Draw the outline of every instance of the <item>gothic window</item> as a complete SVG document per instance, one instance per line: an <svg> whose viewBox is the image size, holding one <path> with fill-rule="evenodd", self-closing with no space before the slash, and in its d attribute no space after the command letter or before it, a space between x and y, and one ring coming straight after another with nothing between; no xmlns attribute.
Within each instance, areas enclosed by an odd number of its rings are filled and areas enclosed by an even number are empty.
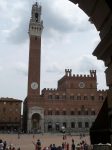
<svg viewBox="0 0 112 150"><path fill-rule="evenodd" d="M59 115L60 114L58 109L57 111L56 109L55 115Z"/></svg>
<svg viewBox="0 0 112 150"><path fill-rule="evenodd" d="M92 109L91 114L91 115L95 115L96 114L94 109L93 111Z"/></svg>
<svg viewBox="0 0 112 150"><path fill-rule="evenodd" d="M95 96L91 95L91 100L95 100Z"/></svg>
<svg viewBox="0 0 112 150"><path fill-rule="evenodd" d="M63 126L66 128L67 127L67 123L65 122L63 122Z"/></svg>
<svg viewBox="0 0 112 150"><path fill-rule="evenodd" d="M88 100L88 97L86 96L84 96L84 100Z"/></svg>
<svg viewBox="0 0 112 150"><path fill-rule="evenodd" d="M60 126L59 122L56 122L55 127L56 131L59 131L60 130Z"/></svg>
<svg viewBox="0 0 112 150"><path fill-rule="evenodd" d="M88 115L88 110L85 110L85 115Z"/></svg>
<svg viewBox="0 0 112 150"><path fill-rule="evenodd" d="M52 129L52 123L50 122L48 122L48 131L51 131Z"/></svg>
<svg viewBox="0 0 112 150"><path fill-rule="evenodd" d="M52 95L48 95L48 99L52 99L54 97Z"/></svg>
<svg viewBox="0 0 112 150"><path fill-rule="evenodd" d="M52 110L48 110L48 115L52 115Z"/></svg>
<svg viewBox="0 0 112 150"><path fill-rule="evenodd" d="M87 122L85 122L85 128L89 128L89 123Z"/></svg>
<svg viewBox="0 0 112 150"><path fill-rule="evenodd" d="M77 97L77 100L81 100L81 96L79 94Z"/></svg>
<svg viewBox="0 0 112 150"><path fill-rule="evenodd" d="M78 128L82 128L82 122L78 122Z"/></svg>
<svg viewBox="0 0 112 150"><path fill-rule="evenodd" d="M103 100L104 98L101 94L99 97L99 100Z"/></svg>
<svg viewBox="0 0 112 150"><path fill-rule="evenodd" d="M66 111L64 109L62 113L64 115L66 115Z"/></svg>
<svg viewBox="0 0 112 150"><path fill-rule="evenodd" d="M75 122L71 122L71 128L75 128Z"/></svg>
<svg viewBox="0 0 112 150"><path fill-rule="evenodd" d="M62 99L66 99L66 95L62 95Z"/></svg>
<svg viewBox="0 0 112 150"><path fill-rule="evenodd" d="M81 115L81 110L78 110L78 115Z"/></svg>
<svg viewBox="0 0 112 150"><path fill-rule="evenodd" d="M74 96L72 94L70 97L70 100L74 100Z"/></svg>
<svg viewBox="0 0 112 150"><path fill-rule="evenodd" d="M55 95L55 99L59 99L59 95Z"/></svg>
<svg viewBox="0 0 112 150"><path fill-rule="evenodd" d="M75 113L72 109L71 114L71 115L75 115Z"/></svg>

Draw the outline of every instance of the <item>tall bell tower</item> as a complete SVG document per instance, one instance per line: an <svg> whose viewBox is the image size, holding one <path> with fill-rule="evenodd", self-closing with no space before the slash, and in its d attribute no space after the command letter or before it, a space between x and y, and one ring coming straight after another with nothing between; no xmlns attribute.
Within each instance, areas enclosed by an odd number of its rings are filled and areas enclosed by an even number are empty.
<svg viewBox="0 0 112 150"><path fill-rule="evenodd" d="M29 29L29 37L30 41L29 50L29 61L28 78L28 91L27 95L30 96L39 96L40 94L40 74L41 58L41 36L43 28L43 22L41 20L41 6L36 2L32 7L31 20L30 18Z"/></svg>

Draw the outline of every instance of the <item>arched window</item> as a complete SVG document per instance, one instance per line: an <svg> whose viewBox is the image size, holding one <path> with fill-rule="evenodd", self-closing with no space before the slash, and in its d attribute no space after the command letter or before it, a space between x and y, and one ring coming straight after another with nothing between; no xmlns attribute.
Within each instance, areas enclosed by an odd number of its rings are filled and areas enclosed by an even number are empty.
<svg viewBox="0 0 112 150"><path fill-rule="evenodd" d="M62 114L65 115L66 115L66 110L63 110Z"/></svg>
<svg viewBox="0 0 112 150"><path fill-rule="evenodd" d="M48 122L48 131L52 131L52 123L50 122Z"/></svg>
<svg viewBox="0 0 112 150"><path fill-rule="evenodd" d="M53 99L53 95L49 94L51 95L48 95L48 99Z"/></svg>
<svg viewBox="0 0 112 150"><path fill-rule="evenodd" d="M55 115L59 115L60 114L58 109L57 111L56 109Z"/></svg>
<svg viewBox="0 0 112 150"><path fill-rule="evenodd" d="M57 93L55 96L55 99L59 99L59 95Z"/></svg>
<svg viewBox="0 0 112 150"><path fill-rule="evenodd" d="M93 95L91 95L91 100L95 100L95 96Z"/></svg>
<svg viewBox="0 0 112 150"><path fill-rule="evenodd" d="M62 96L62 99L66 99L66 95L64 93Z"/></svg>
<svg viewBox="0 0 112 150"><path fill-rule="evenodd" d="M70 95L70 100L74 100L74 95Z"/></svg>
<svg viewBox="0 0 112 150"><path fill-rule="evenodd" d="M78 115L81 115L81 110L78 110Z"/></svg>
<svg viewBox="0 0 112 150"><path fill-rule="evenodd" d="M103 95L100 95L99 98L99 100L104 100L104 99Z"/></svg>
<svg viewBox="0 0 112 150"><path fill-rule="evenodd" d="M82 122L78 122L78 128L82 128Z"/></svg>
<svg viewBox="0 0 112 150"><path fill-rule="evenodd" d="M88 99L87 95L84 95L84 100L88 100Z"/></svg>
<svg viewBox="0 0 112 150"><path fill-rule="evenodd" d="M89 128L89 123L87 122L85 122L85 128Z"/></svg>
<svg viewBox="0 0 112 150"><path fill-rule="evenodd" d="M75 122L71 122L71 128L75 128Z"/></svg>
<svg viewBox="0 0 112 150"><path fill-rule="evenodd" d="M63 122L63 126L66 128L67 127L67 123L65 122Z"/></svg>
<svg viewBox="0 0 112 150"><path fill-rule="evenodd" d="M52 110L48 110L48 115L52 115Z"/></svg>
<svg viewBox="0 0 112 150"><path fill-rule="evenodd" d="M91 114L91 115L95 115L96 114L94 109L93 111L92 109Z"/></svg>
<svg viewBox="0 0 112 150"><path fill-rule="evenodd" d="M70 113L71 115L75 115L75 113L72 109Z"/></svg>
<svg viewBox="0 0 112 150"><path fill-rule="evenodd" d="M79 95L78 93L77 100L81 100L81 98L80 93Z"/></svg>
<svg viewBox="0 0 112 150"><path fill-rule="evenodd" d="M85 115L88 115L89 114L87 108L85 111Z"/></svg>

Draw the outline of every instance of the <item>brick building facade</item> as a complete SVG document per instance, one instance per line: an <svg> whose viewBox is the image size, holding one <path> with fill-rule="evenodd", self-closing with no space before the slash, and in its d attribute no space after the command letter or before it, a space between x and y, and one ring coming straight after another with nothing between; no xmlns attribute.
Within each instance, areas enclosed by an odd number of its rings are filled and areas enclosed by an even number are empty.
<svg viewBox="0 0 112 150"><path fill-rule="evenodd" d="M15 99L11 98L0 98L0 131L6 130L9 131L13 131L17 130L16 131L21 128L21 105L22 101L20 100Z"/></svg>
<svg viewBox="0 0 112 150"><path fill-rule="evenodd" d="M65 75L58 81L58 85L57 89L43 89L40 95L40 71L41 49L41 35L43 28L43 23L41 20L41 6L37 3L35 3L32 7L32 13L29 26L29 36L30 40L29 55L29 61L28 84L28 91L27 96L24 102L24 108L23 119L24 117L23 123L23 127L26 132L33 132L39 130L43 132L56 132L60 131L62 127L65 127L67 132L88 132L92 124L95 120L98 113L103 103L106 96L106 91L98 91L97 88L97 82L96 71L94 70L90 70L90 74L86 75L72 75L72 70L66 69L65 71Z"/></svg>

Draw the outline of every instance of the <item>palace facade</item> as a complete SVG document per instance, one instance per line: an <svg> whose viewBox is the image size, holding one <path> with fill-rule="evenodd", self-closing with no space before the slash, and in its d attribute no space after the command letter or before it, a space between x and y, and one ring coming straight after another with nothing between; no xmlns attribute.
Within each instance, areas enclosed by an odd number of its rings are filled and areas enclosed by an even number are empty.
<svg viewBox="0 0 112 150"><path fill-rule="evenodd" d="M41 19L41 6L36 2L32 7L31 17L29 25L29 38L30 42L29 47L29 59L28 82L28 90L26 99L24 100L23 115L23 130L26 132L38 132L38 130L42 132L60 132L61 128L65 128L66 132L71 132L78 133L82 132L85 133L89 132L90 127L95 120L102 105L107 95L106 91L102 90L97 90L97 78L95 70L90 70L89 75L78 75L72 74L72 69L65 69L65 73L63 77L58 81L58 85L56 89L43 89L40 95L40 85L41 51L41 36L43 28L43 22Z"/></svg>
<svg viewBox="0 0 112 150"><path fill-rule="evenodd" d="M15 99L11 98L0 98L0 131L17 131L21 129L21 107L22 101L20 100Z"/></svg>

